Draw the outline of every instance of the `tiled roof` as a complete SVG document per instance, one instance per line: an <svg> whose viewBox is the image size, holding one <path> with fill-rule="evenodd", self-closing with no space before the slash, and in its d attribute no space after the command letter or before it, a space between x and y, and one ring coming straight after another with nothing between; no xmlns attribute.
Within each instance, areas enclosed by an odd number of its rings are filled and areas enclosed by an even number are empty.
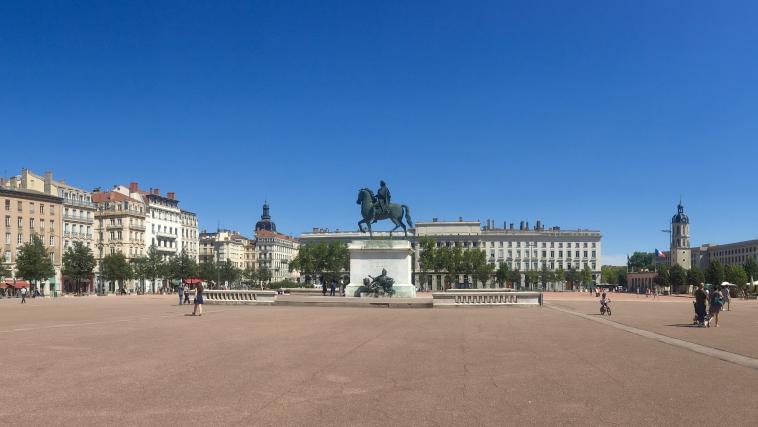
<svg viewBox="0 0 758 427"><path fill-rule="evenodd" d="M258 229L257 231L256 229L256 237L271 237L278 238L295 242L297 240L289 236L276 232L274 232L262 229Z"/></svg>
<svg viewBox="0 0 758 427"><path fill-rule="evenodd" d="M116 192L108 191L106 192L96 192L92 193L92 201L95 203L101 203L107 201L126 201L139 202L138 200L134 199L123 194Z"/></svg>

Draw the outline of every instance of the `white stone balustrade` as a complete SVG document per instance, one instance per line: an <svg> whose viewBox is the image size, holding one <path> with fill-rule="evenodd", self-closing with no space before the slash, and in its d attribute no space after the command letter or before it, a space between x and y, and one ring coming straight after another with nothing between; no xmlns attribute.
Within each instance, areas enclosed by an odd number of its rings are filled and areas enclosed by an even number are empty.
<svg viewBox="0 0 758 427"><path fill-rule="evenodd" d="M436 292L432 293L434 307L443 306L503 306L516 305L525 306L529 305L542 306L543 296L541 292L516 292L503 290L483 289L480 290L472 289L470 290L451 290L444 292Z"/></svg>
<svg viewBox="0 0 758 427"><path fill-rule="evenodd" d="M209 290L207 289L203 291L204 301L205 304L273 304L276 299L276 291L262 290Z"/></svg>

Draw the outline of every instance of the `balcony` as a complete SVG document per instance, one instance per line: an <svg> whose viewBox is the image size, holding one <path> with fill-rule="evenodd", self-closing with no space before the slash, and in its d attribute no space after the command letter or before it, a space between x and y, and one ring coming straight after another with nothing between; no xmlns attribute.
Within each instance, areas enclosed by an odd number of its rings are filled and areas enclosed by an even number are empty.
<svg viewBox="0 0 758 427"><path fill-rule="evenodd" d="M164 238L167 239L176 239L177 237L176 235L166 232L160 231L162 232L157 232L154 234L158 237Z"/></svg>
<svg viewBox="0 0 758 427"><path fill-rule="evenodd" d="M174 248L165 247L161 246L157 246L156 249L158 252L175 254L176 253L176 249Z"/></svg>
<svg viewBox="0 0 758 427"><path fill-rule="evenodd" d="M66 198L68 199L64 199L64 205L67 206L86 207L84 208L96 209L96 205L94 203L85 201L80 201L72 199Z"/></svg>
<svg viewBox="0 0 758 427"><path fill-rule="evenodd" d="M123 224L120 224L116 223L114 224L108 224L106 225L106 229L123 229Z"/></svg>
<svg viewBox="0 0 758 427"><path fill-rule="evenodd" d="M130 228L134 230L144 231L146 230L145 225L141 224L130 224Z"/></svg>
<svg viewBox="0 0 758 427"><path fill-rule="evenodd" d="M95 220L91 217L89 218L77 215L65 214L63 216L63 220L79 222L88 224L92 224Z"/></svg>

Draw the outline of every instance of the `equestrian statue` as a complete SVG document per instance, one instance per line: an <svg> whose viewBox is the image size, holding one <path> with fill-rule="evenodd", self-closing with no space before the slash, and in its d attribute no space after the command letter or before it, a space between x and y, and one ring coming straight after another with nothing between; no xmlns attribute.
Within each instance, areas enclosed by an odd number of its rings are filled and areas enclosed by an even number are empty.
<svg viewBox="0 0 758 427"><path fill-rule="evenodd" d="M389 190L384 181L381 181L376 197L370 189L366 188L359 190L357 202L361 207L362 220L358 222L358 227L361 232L368 230L369 234L373 237L371 225L380 220L390 219L396 226L390 231L390 238L394 231L401 227L407 238L407 229L406 224L402 221L404 216L408 226L413 228L409 207L403 204L390 203L391 195ZM362 224L366 224L366 229L363 228Z"/></svg>

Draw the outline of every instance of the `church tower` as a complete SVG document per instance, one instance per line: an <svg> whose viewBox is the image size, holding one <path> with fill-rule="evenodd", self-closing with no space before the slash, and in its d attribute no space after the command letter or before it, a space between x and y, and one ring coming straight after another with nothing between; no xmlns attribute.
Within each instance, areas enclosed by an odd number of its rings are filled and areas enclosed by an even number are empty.
<svg viewBox="0 0 758 427"><path fill-rule="evenodd" d="M671 265L679 265L688 271L691 267L691 257L690 240L689 219L685 212L680 200L677 210L677 214L672 217L671 226L671 240L670 255Z"/></svg>

